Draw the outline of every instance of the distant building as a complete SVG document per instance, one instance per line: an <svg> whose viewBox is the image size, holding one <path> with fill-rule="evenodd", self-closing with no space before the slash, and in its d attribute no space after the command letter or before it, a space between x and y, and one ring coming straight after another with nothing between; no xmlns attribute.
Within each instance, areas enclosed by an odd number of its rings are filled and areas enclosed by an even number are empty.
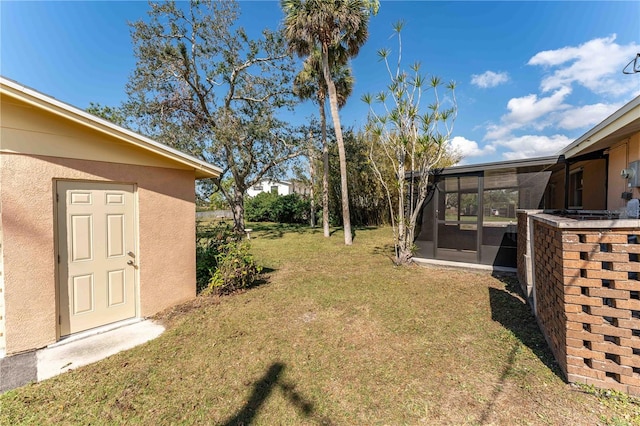
<svg viewBox="0 0 640 426"><path fill-rule="evenodd" d="M293 193L293 188L291 182L282 181L264 180L251 187L247 190L247 196L253 197L263 192L270 193L275 193L279 195L288 195Z"/></svg>
<svg viewBox="0 0 640 426"><path fill-rule="evenodd" d="M295 179L291 181L292 193L295 193L300 195L304 197L310 197L311 195L311 187L309 183L302 180L295 180Z"/></svg>

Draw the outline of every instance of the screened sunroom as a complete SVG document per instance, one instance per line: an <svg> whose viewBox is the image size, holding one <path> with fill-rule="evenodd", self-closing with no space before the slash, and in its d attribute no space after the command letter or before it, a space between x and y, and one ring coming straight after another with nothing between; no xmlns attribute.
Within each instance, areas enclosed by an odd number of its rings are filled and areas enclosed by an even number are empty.
<svg viewBox="0 0 640 426"><path fill-rule="evenodd" d="M516 209L533 209L544 208L544 194L551 173L550 169L559 159L555 156L534 159L451 167L434 174L432 189L423 208L422 219L416 232L416 259L429 259L516 268L517 232Z"/></svg>

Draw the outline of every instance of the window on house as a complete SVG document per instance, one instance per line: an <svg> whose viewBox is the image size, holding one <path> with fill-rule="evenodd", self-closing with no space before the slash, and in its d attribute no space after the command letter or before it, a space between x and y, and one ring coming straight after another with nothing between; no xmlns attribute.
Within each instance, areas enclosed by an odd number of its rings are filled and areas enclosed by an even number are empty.
<svg viewBox="0 0 640 426"><path fill-rule="evenodd" d="M261 185L255 185L253 188L253 190L257 191L261 191L263 190L263 186Z"/></svg>
<svg viewBox="0 0 640 426"><path fill-rule="evenodd" d="M271 186L271 193L278 194L278 186Z"/></svg>
<svg viewBox="0 0 640 426"><path fill-rule="evenodd" d="M569 182L569 209L578 209L582 208L583 202L582 198L583 192L583 169L578 169L571 172Z"/></svg>

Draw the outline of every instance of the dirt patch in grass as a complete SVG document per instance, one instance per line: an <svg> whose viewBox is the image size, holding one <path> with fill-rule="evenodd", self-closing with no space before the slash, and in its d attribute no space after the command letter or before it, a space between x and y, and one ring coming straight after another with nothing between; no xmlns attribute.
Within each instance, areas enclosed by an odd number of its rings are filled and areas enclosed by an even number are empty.
<svg viewBox="0 0 640 426"><path fill-rule="evenodd" d="M252 225L252 249L259 262L271 271L264 285L231 296L199 298L157 316L169 330L152 342L44 382L23 387L0 396L0 423L5 424L234 424L467 424L552 425L637 424L640 418L637 401L565 384L512 277L494 277L487 273L423 267L393 267L386 250L392 234L389 229L358 230L353 247L344 247L339 231L327 240L315 230L271 228Z"/></svg>

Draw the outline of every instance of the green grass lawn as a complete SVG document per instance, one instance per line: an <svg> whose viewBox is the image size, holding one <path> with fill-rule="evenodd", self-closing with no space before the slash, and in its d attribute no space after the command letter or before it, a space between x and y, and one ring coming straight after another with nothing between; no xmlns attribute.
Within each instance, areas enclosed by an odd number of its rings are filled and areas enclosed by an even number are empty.
<svg viewBox="0 0 640 426"><path fill-rule="evenodd" d="M616 394L608 398L563 382L529 309L518 295L514 279L469 271L420 267L393 267L391 260L391 229L357 230L353 247L345 247L340 231L325 240L321 230L252 223L252 251L268 272L262 285L239 294L222 297L202 297L159 316L169 329L158 339L90 366L0 395L0 424L262 424L347 424L559 425L630 424L640 421L640 411L636 402Z"/></svg>

